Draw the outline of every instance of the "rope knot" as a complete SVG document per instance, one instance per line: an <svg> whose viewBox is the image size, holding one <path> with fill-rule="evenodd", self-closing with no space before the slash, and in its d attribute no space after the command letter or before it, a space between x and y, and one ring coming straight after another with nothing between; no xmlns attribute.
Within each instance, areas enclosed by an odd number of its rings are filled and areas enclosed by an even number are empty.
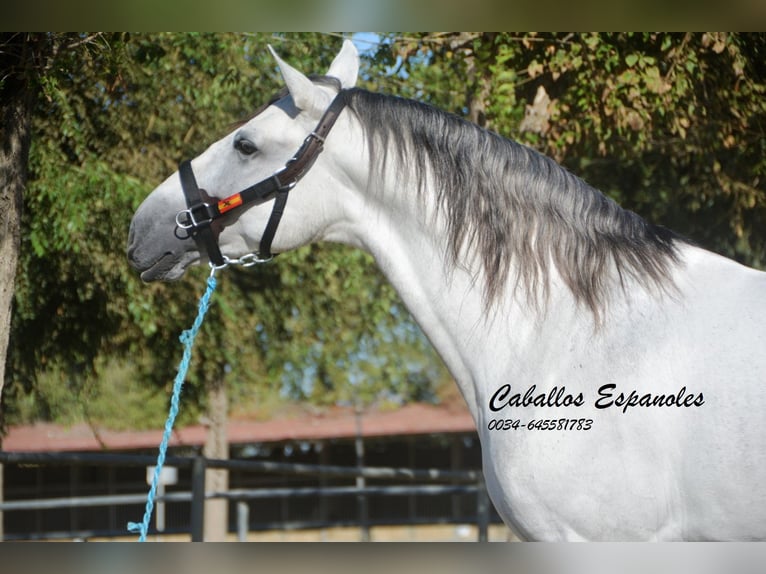
<svg viewBox="0 0 766 574"><path fill-rule="evenodd" d="M188 329L183 331L179 337L180 342L185 346L193 343L194 335L197 333L192 329Z"/></svg>
<svg viewBox="0 0 766 574"><path fill-rule="evenodd" d="M141 523L132 522L128 522L127 526L127 530L132 533L141 533L142 529L142 527Z"/></svg>

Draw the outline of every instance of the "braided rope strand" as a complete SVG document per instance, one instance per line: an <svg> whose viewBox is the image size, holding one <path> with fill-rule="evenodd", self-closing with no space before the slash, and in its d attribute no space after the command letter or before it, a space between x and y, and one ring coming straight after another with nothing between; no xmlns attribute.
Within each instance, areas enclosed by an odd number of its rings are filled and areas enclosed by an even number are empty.
<svg viewBox="0 0 766 574"><path fill-rule="evenodd" d="M180 396L185 378L191 361L194 341L210 305L210 301L217 284L215 277L215 268L207 280L207 289L200 299L198 313L192 326L189 330L185 330L180 336L180 340L184 347L183 357L179 365L177 374L174 382L170 408L159 450L158 456L151 485L148 493L145 511L142 523L129 522L126 529L133 533L140 533L139 542L145 542L149 527L161 471L165 461L169 441L172 433L174 422L178 414L180 406Z"/></svg>

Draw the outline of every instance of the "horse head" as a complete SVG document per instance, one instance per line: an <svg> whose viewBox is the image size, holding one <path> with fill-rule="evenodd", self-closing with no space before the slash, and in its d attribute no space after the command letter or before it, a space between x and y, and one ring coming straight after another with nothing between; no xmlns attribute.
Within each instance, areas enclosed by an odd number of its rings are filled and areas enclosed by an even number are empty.
<svg viewBox="0 0 766 574"><path fill-rule="evenodd" d="M282 252L305 244L321 236L332 221L323 215L328 214L328 196L322 190L338 189L337 178L319 152L325 138L317 134L326 118L328 109L340 90L352 87L356 82L359 64L358 54L353 44L346 40L324 79L312 80L285 62L271 49L286 84L286 92L248 121L210 146L179 172L172 174L147 197L135 213L130 228L128 255L131 265L138 270L145 281L179 279L189 265L207 260L217 263L214 253L220 251L224 259L234 259L261 249L267 227L275 227L270 232L268 251ZM273 222L278 196L285 200L288 188L292 198L277 231ZM190 204L189 189L202 198L195 207ZM295 157L305 156L297 174ZM199 237L212 237L212 241L200 241ZM288 172L290 181L283 181Z"/></svg>

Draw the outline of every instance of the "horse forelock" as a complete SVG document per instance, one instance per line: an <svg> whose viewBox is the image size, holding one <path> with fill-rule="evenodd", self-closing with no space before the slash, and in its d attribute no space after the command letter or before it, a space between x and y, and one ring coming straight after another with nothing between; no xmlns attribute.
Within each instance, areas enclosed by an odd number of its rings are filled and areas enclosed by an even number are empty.
<svg viewBox="0 0 766 574"><path fill-rule="evenodd" d="M440 211L445 216L451 264L459 264L463 258L478 254L485 276L484 298L488 306L495 302L509 281L526 292L527 301L540 308L547 302L553 265L577 301L586 305L598 319L608 301L615 276L623 287L628 277L647 289L665 291L672 288L671 268L678 260L677 244L680 238L665 228L650 224L638 215L623 208L549 158L529 148L427 104L355 88L344 92L348 105L363 125L370 150L370 167L382 175L391 154L403 179L413 178L421 195L431 186Z"/></svg>

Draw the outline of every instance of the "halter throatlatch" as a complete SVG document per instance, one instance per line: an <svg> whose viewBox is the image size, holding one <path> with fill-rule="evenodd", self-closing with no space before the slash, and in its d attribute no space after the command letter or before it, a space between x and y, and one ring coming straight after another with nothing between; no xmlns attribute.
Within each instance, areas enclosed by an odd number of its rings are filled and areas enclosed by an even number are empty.
<svg viewBox="0 0 766 574"><path fill-rule="evenodd" d="M179 174L187 206L176 215L177 235L180 229L188 233L184 238L193 237L200 249L205 251L214 270L236 263L247 266L272 260L271 245L286 205L288 193L312 166L322 149L326 138L346 103L341 91L334 99L321 118L314 131L307 136L299 149L283 168L267 178L235 194L219 200L211 196L198 186L189 159L179 164ZM236 260L232 260L222 254L218 245L218 236L225 226L224 217L253 206L266 202L275 199L270 217L261 239L258 252L246 255Z"/></svg>

